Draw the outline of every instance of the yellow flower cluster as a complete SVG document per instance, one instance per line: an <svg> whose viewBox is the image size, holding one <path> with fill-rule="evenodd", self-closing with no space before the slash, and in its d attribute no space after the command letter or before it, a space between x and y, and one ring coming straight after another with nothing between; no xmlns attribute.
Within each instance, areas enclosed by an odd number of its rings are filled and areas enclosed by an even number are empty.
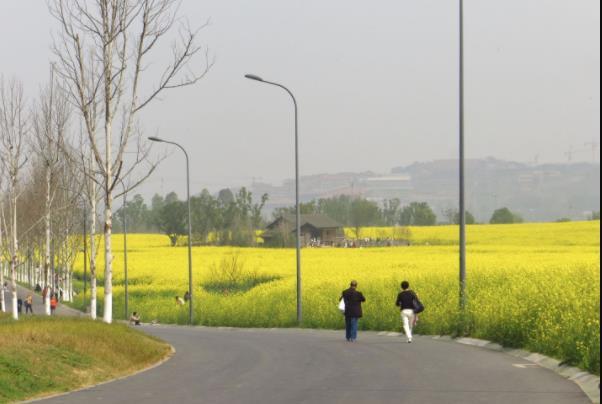
<svg viewBox="0 0 602 404"><path fill-rule="evenodd" d="M304 320L303 327L338 328L342 326L337 301L342 291L353 278L367 298L362 328L374 330L400 330L399 317L394 304L401 280L408 280L420 296L427 308L419 321L420 333L466 335L494 340L509 346L521 347L552 355L599 374L600 342L600 221L583 223L529 224L498 226L468 226L468 308L463 314L458 311L458 266L457 227L411 228L412 246L391 248L305 249L302 256ZM237 249L226 247L197 247L193 252L195 303L195 322L213 326L286 327L295 325L295 251L285 249ZM130 235L128 253L130 308L141 313L145 320L157 319L161 322L187 323L187 310L175 305L174 296L183 296L188 287L186 248L171 248L167 237L159 235ZM233 255L238 255L239 275L272 280L246 290L232 289L215 290L206 287L222 261ZM116 249L114 261L114 308L116 317L123 317L123 270L122 251ZM363 229L362 237L383 238L394 229ZM114 246L122 246L122 235L115 235Z"/></svg>

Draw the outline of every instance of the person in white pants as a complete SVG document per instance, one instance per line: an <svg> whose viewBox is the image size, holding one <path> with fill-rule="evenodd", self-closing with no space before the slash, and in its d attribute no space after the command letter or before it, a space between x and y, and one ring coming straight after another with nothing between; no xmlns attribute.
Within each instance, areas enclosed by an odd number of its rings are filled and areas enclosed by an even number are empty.
<svg viewBox="0 0 602 404"><path fill-rule="evenodd" d="M415 323L416 317L414 310L414 300L418 298L415 292L409 289L410 285L408 281L404 281L400 284L402 290L397 299L396 304L401 310L401 317L403 324L403 328L406 335L408 343L412 343L413 339L413 328Z"/></svg>
<svg viewBox="0 0 602 404"><path fill-rule="evenodd" d="M404 309L401 313L404 331L407 337L409 343L412 343L413 337L413 328L416 315L412 309Z"/></svg>

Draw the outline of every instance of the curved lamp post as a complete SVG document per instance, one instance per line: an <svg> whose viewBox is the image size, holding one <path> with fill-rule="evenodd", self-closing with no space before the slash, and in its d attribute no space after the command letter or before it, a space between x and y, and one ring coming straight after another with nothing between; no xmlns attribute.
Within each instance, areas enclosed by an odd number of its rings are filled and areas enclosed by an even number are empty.
<svg viewBox="0 0 602 404"><path fill-rule="evenodd" d="M292 98L295 110L295 185L296 226L296 252L297 274L297 320L298 324L302 324L302 304L301 251L301 239L300 222L301 222L299 194L299 147L298 124L298 103L293 93L288 88L281 84L265 80L258 76L253 74L246 74L245 78L259 82L279 87L286 91Z"/></svg>
<svg viewBox="0 0 602 404"><path fill-rule="evenodd" d="M190 188L190 180L189 157L185 149L178 143L162 139L158 137L149 137L148 139L154 142L164 143L172 145L177 147L184 153L186 162L187 195L188 217L188 261L189 283L189 287L188 291L189 297L189 325L193 325L193 288L192 259L192 243L191 220L191 211Z"/></svg>

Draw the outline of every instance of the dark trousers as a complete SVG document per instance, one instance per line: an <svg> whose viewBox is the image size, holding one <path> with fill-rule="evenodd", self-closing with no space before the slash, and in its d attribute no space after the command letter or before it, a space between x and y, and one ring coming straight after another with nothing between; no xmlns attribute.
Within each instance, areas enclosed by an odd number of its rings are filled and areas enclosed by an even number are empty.
<svg viewBox="0 0 602 404"><path fill-rule="evenodd" d="M345 317L346 325L346 337L347 341L355 341L357 338L358 328L359 318L349 317Z"/></svg>
<svg viewBox="0 0 602 404"><path fill-rule="evenodd" d="M33 314L33 310L32 305L26 304L25 303L26 314L30 313Z"/></svg>

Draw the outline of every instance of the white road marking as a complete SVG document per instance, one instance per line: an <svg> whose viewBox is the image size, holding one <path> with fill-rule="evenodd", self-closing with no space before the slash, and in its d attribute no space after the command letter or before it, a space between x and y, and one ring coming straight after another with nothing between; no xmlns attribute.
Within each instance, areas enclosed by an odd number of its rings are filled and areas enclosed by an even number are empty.
<svg viewBox="0 0 602 404"><path fill-rule="evenodd" d="M514 367L522 369L533 368L537 368L540 366L536 364L513 364Z"/></svg>

